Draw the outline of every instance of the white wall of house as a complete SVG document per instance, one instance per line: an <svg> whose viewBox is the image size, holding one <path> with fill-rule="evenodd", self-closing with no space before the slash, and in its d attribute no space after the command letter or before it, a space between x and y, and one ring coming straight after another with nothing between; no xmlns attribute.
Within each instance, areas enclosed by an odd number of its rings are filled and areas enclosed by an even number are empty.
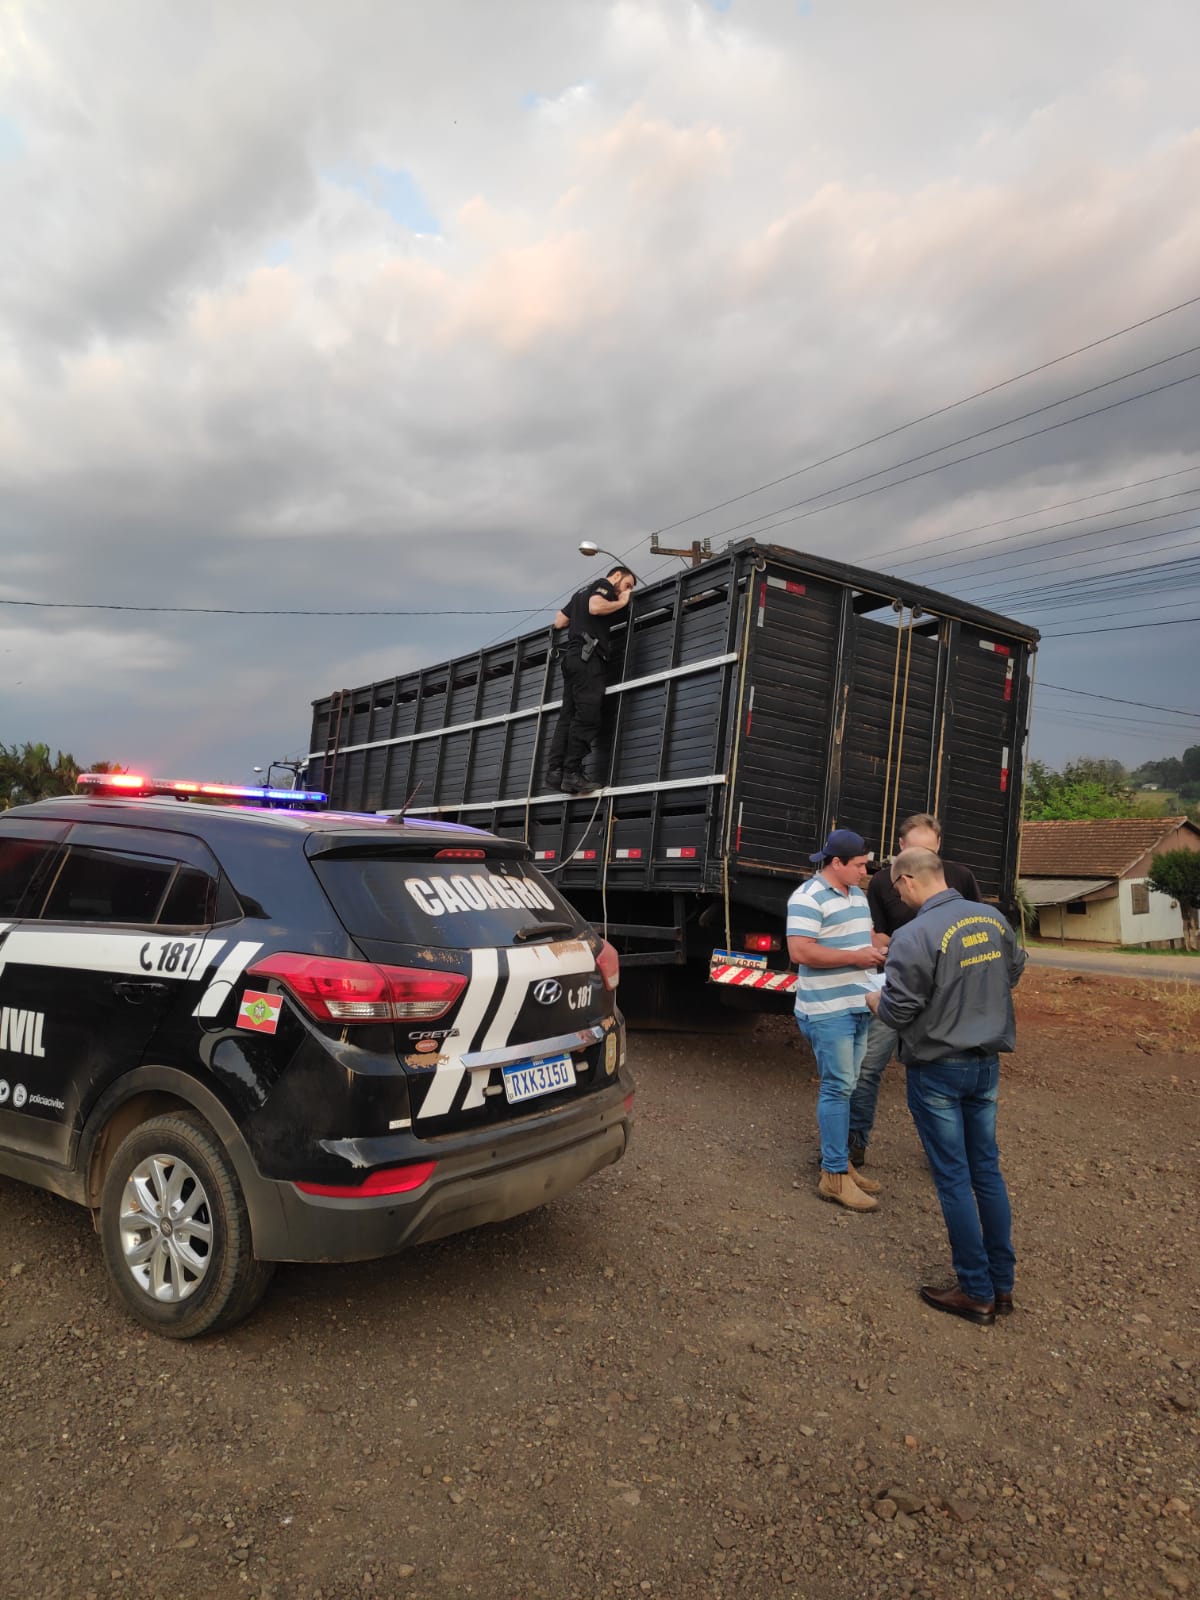
<svg viewBox="0 0 1200 1600"><path fill-rule="evenodd" d="M1107 899L1089 902L1075 902L1083 908L1078 911L1068 911L1066 907L1049 905L1042 907L1039 918L1040 937L1048 939L1078 940L1118 944L1122 942L1120 902L1118 897L1113 896Z"/></svg>
<svg viewBox="0 0 1200 1600"><path fill-rule="evenodd" d="M1134 913L1133 906L1135 886L1145 886L1146 879L1122 879L1119 884L1120 930L1120 943L1130 945L1184 938L1183 914L1176 904L1173 908L1171 898L1153 890L1148 891L1148 912ZM1071 918L1067 921L1084 920Z"/></svg>

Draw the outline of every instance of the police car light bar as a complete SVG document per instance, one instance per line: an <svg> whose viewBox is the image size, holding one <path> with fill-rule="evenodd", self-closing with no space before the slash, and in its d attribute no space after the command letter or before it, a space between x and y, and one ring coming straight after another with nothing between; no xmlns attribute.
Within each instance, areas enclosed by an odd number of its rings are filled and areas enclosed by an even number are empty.
<svg viewBox="0 0 1200 1600"><path fill-rule="evenodd" d="M201 797L250 800L262 803L276 802L324 805L329 798L325 792L293 789L278 789L218 783L204 783L188 780L160 780L129 773L83 773L78 778L79 787L92 792L141 797L168 795L180 798Z"/></svg>

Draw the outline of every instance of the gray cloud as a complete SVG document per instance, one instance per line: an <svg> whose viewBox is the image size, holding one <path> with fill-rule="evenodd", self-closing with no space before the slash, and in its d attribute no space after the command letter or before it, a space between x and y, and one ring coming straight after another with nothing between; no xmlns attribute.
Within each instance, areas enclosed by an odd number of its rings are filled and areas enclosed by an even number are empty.
<svg viewBox="0 0 1200 1600"><path fill-rule="evenodd" d="M584 575L573 546L581 535L645 558L644 533L1004 378L1195 292L1200 133L1188 71L1200 25L1182 4L975 7L736 0L724 11L697 0L402 7L262 4L8 7L0 24L0 81L11 138L0 143L0 195L12 244L0 261L0 597L158 604L494 609L551 602ZM24 663L0 688L0 738L45 738L85 757L157 761L220 777L305 743L311 696L473 647L504 629L504 617L312 622L0 610L0 661ZM773 531L771 539L860 561L931 536L1186 464L1195 445L1196 394L1184 387ZM688 538L722 530L1200 341L1195 309L680 530ZM1195 699L1197 631L1179 628L1046 643L1041 670L1054 681L1178 705ZM1066 726L1047 717L1035 737L1053 755L1105 748L1136 760L1157 749L1137 727ZM947 571L946 587L966 595L997 587L995 565ZM1078 410L1200 368L1195 357L1076 406ZM437 217L437 235L411 231L415 215Z"/></svg>

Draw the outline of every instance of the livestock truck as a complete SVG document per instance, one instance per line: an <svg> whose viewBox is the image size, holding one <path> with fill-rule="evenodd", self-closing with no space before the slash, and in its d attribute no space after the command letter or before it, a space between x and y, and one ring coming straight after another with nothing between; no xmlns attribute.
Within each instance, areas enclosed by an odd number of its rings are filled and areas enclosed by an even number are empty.
<svg viewBox="0 0 1200 1600"><path fill-rule="evenodd" d="M809 858L834 826L853 827L881 860L891 853L899 820L926 810L942 818L947 854L971 868L985 897L1014 913L1022 769L1037 630L913 582L747 538L713 558L639 587L612 627L600 785L594 794L571 798L548 788L543 774L560 707L561 679L549 627L396 677L331 693L313 703L307 784L328 791L333 807L453 820L526 841L537 864L618 948L624 969L642 969L661 1002L714 998L742 1008L780 1009L793 1003L784 924L787 896L813 869Z"/></svg>

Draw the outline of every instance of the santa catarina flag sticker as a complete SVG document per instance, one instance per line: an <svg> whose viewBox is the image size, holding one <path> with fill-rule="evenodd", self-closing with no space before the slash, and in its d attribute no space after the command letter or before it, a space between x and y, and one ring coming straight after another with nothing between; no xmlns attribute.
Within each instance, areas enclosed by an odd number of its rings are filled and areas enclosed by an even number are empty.
<svg viewBox="0 0 1200 1600"><path fill-rule="evenodd" d="M239 1010L236 1023L237 1027L261 1033L274 1034L277 1030L282 1004L282 997L247 989L244 995Z"/></svg>

